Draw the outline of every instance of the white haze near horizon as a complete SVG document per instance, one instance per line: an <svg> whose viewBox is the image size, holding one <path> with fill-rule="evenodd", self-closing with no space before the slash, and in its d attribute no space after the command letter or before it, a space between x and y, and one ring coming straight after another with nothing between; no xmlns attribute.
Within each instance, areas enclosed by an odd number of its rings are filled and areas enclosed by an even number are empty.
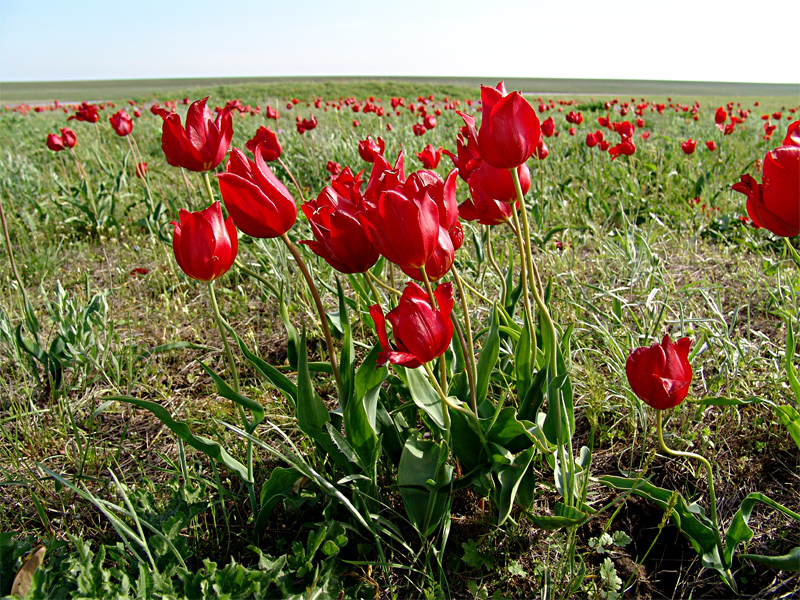
<svg viewBox="0 0 800 600"><path fill-rule="evenodd" d="M796 25L800 20L799 0L773 0L768 3L698 0L690 3L641 1L634 3L576 0L571 2L510 0L445 2L413 0L390 2L355 0L236 0L226 3L203 0L163 0L58 2L51 0L0 0L0 81L38 81L218 77L319 76L412 76L582 78L789 83L800 83Z"/></svg>

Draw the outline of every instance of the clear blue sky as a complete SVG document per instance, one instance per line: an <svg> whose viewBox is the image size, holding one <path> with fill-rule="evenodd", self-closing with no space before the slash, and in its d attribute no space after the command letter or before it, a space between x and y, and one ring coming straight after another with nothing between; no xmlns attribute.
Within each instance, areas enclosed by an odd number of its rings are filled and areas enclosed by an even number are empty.
<svg viewBox="0 0 800 600"><path fill-rule="evenodd" d="M362 75L410 75L651 79L799 83L800 71L797 24L800 20L800 0L728 1L715 0L614 2L582 0L449 0L367 0L217 0L149 0L107 1L0 0L0 81L17 81L245 76Z"/></svg>

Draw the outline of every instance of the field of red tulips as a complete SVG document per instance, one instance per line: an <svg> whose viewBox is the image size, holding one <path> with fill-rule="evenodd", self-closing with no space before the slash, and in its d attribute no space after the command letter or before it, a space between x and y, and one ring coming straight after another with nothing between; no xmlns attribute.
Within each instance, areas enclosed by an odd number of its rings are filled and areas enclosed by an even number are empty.
<svg viewBox="0 0 800 600"><path fill-rule="evenodd" d="M560 96L492 87L382 82L298 83L223 87L162 96L5 106L0 112L0 195L4 256L0 271L0 596L35 598L546 598L790 597L800 589L800 357L800 108L795 97Z"/></svg>

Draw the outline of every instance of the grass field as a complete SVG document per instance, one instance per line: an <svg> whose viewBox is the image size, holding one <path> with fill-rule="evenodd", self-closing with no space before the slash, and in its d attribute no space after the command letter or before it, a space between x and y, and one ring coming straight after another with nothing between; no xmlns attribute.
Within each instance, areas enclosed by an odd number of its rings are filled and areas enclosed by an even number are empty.
<svg viewBox="0 0 800 600"><path fill-rule="evenodd" d="M509 90L523 90L542 120L553 117L558 136L547 137L547 159L530 158L531 188L522 207L545 306L530 308L535 326L526 325L524 250L511 226L462 221L464 240L453 262L466 288L455 294L456 337L434 369L373 368L378 346L370 304L393 307L408 277L384 259L371 269L373 278L338 273L306 246L298 246L318 286L327 316L321 321L298 262L281 239L255 239L240 233L238 261L214 286L222 314L243 345L228 335L242 395L256 403L230 399L234 379L207 286L186 276L172 255L173 225L182 209L197 211L222 198L216 181L168 164L161 146L162 118L148 111L152 102L191 101L210 95L209 107L236 100L252 110L234 111L232 148L243 149L262 124L273 127L282 145L282 164L269 164L300 206L330 185L329 161L371 174L357 147L368 135L383 138L389 163L404 151L406 176L423 167L416 155L428 144L455 152L462 119L453 109L476 113L480 79L188 80L0 84L0 104L43 103L48 109L0 111L0 192L18 277L5 250L0 276L0 594L10 594L12 580L33 548L47 548L27 597L142 597L451 598L614 598L733 597L724 573L729 570L741 597L790 598L800 590L800 469L796 339L800 330L800 267L785 240L748 221L744 196L730 190L745 172L761 180L758 161L781 143L800 106L797 85L506 80ZM711 491L702 461L668 455L657 439L656 412L635 397L625 373L629 350L658 342L666 335L692 338L690 392L684 403L663 412L665 444L709 459L715 488ZM586 144L586 134L602 129L613 146L621 137L599 125L597 118L636 121L635 154L616 158ZM76 109L52 106L60 102L110 101L96 125L67 119ZM107 117L123 106L132 115L135 146L113 133ZM48 151L45 138L71 127L79 140L73 151ZM717 106L744 118L727 136L714 125ZM348 393L333 377L324 326L330 329ZM299 210L290 241L314 239L308 220ZM481 397L475 419L446 405L446 399L469 406L474 394ZM299 135L295 120L314 114L319 126ZM438 122L420 137L412 131L424 119L420 107ZM135 177L137 151L149 167L146 179ZM453 165L444 155L435 172L444 180ZM473 195L459 178L456 195L460 204ZM699 142L691 155L680 148L689 137ZM583 114L580 124L565 121L570 110ZM275 121L265 118L267 104L281 113ZM396 113L389 99L404 97ZM765 123L777 126L765 140Z"/></svg>

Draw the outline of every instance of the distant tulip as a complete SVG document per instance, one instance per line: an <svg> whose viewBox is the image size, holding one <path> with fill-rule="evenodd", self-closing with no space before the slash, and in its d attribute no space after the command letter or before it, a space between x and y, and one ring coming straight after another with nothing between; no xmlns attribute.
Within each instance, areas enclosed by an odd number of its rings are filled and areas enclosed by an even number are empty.
<svg viewBox="0 0 800 600"><path fill-rule="evenodd" d="M482 120L478 135L478 145L481 158L493 167L504 169L516 168L527 161L535 150L541 136L540 124L535 110L519 92L506 93L502 82L495 88L481 86Z"/></svg>
<svg viewBox="0 0 800 600"><path fill-rule="evenodd" d="M52 133L47 135L46 141L46 145L51 151L58 152L64 149L64 145L60 136Z"/></svg>
<svg viewBox="0 0 800 600"><path fill-rule="evenodd" d="M416 123L412 126L412 130L415 136L420 136L424 135L427 130L423 124L421 123Z"/></svg>
<svg viewBox="0 0 800 600"><path fill-rule="evenodd" d="M717 147L717 143L713 140L709 140L705 142L705 144L708 150L712 152L716 151Z"/></svg>
<svg viewBox="0 0 800 600"><path fill-rule="evenodd" d="M568 129L568 133L572 136L574 136L576 135L576 131L575 127L571 127Z"/></svg>
<svg viewBox="0 0 800 600"><path fill-rule="evenodd" d="M141 179L145 178L148 172L148 162L138 162L135 169L135 174L137 178Z"/></svg>
<svg viewBox="0 0 800 600"><path fill-rule="evenodd" d="M426 169L435 169L439 164L441 157L441 148L435 150L432 144L428 144L421 152L417 153L417 157Z"/></svg>
<svg viewBox="0 0 800 600"><path fill-rule="evenodd" d="M99 113L97 107L86 102L82 102L79 108L74 115L68 118L68 120L76 120L85 122L96 123L99 121Z"/></svg>
<svg viewBox="0 0 800 600"><path fill-rule="evenodd" d="M549 118L542 122L541 123L541 130L542 134L546 137L552 137L555 131L555 123L552 117Z"/></svg>
<svg viewBox="0 0 800 600"><path fill-rule="evenodd" d="M637 348L630 353L626 362L626 372L629 383L635 394L645 403L658 410L665 410L680 404L688 394L693 372L687 357L693 341L685 336L675 343L671 341L669 335L665 335L661 343L646 347Z"/></svg>
<svg viewBox="0 0 800 600"><path fill-rule="evenodd" d="M339 175L342 171L342 167L339 163L332 161L328 161L326 165L326 170L333 176Z"/></svg>
<svg viewBox="0 0 800 600"><path fill-rule="evenodd" d="M542 160L546 159L549 154L549 149L545 142L543 138L539 140L539 142L534 152L534 155L537 159ZM523 186L523 192L526 193L525 189Z"/></svg>
<svg viewBox="0 0 800 600"><path fill-rule="evenodd" d="M238 249L237 231L232 218L224 219L219 201L198 212L179 211L179 223L174 222L173 249L176 260L183 271L190 277L200 281L210 282L226 273L235 261Z"/></svg>
<svg viewBox="0 0 800 600"><path fill-rule="evenodd" d="M430 130L434 129L437 124L436 118L432 115L428 115L424 117L423 124L426 130Z"/></svg>
<svg viewBox="0 0 800 600"><path fill-rule="evenodd" d="M64 147L69 149L74 148L77 144L77 139L76 135L72 129L68 128L63 128L60 130L61 134L61 139Z"/></svg>
<svg viewBox="0 0 800 600"><path fill-rule="evenodd" d="M228 211L239 229L250 236L258 238L271 238L280 237L290 229L296 220L297 211L295 203L287 189L274 175L264 161L262 146L258 145L255 152L255 162L251 162L240 150L233 148L225 173L217 175L223 200Z"/></svg>
<svg viewBox="0 0 800 600"><path fill-rule="evenodd" d="M715 113L715 122L718 126L723 123L727 120L728 115L723 107L719 107Z"/></svg>
<svg viewBox="0 0 800 600"><path fill-rule="evenodd" d="M191 171L202 172L215 168L224 158L229 148L233 134L232 119L229 108L222 109L214 120L211 110L206 106L208 97L191 104L188 110L185 129L181 124L180 116L176 113L162 113L163 124L162 129L162 147L168 163L172 166L185 168Z"/></svg>
<svg viewBox="0 0 800 600"><path fill-rule="evenodd" d="M358 142L358 152L363 161L370 163L374 163L376 154L383 155L385 148L385 141L379 136L376 141L372 136L368 135L367 138Z"/></svg>
<svg viewBox="0 0 800 600"><path fill-rule="evenodd" d="M598 142L597 138L595 133L588 133L586 136L585 143L587 147L592 148L596 146Z"/></svg>
<svg viewBox="0 0 800 600"><path fill-rule="evenodd" d="M131 117L123 110L120 110L109 117L109 121L116 134L121 137L126 136L132 132L133 125Z"/></svg>
<svg viewBox="0 0 800 600"><path fill-rule="evenodd" d="M268 127L260 126L253 137L245 143L245 148L249 151L254 154L257 146L261 146L262 152L262 156L266 162L276 161L282 155L282 147L275 133Z"/></svg>
<svg viewBox="0 0 800 600"><path fill-rule="evenodd" d="M696 140L689 138L685 142L681 143L681 149L685 154L690 155L694 153L697 144Z"/></svg>
<svg viewBox="0 0 800 600"><path fill-rule="evenodd" d="M276 120L280 119L279 118L279 114L277 110L270 106L266 106L266 118Z"/></svg>
<svg viewBox="0 0 800 600"><path fill-rule="evenodd" d="M416 368L435 359L446 351L450 344L454 331L451 316L454 303L452 286L450 282L437 286L434 294L438 307L433 307L425 291L416 283L408 282L396 307L385 316L379 305L370 306L370 314L375 324L382 351L378 359L379 366L389 363L411 368ZM390 345L386 329L386 319L390 322L394 336L396 349Z"/></svg>

